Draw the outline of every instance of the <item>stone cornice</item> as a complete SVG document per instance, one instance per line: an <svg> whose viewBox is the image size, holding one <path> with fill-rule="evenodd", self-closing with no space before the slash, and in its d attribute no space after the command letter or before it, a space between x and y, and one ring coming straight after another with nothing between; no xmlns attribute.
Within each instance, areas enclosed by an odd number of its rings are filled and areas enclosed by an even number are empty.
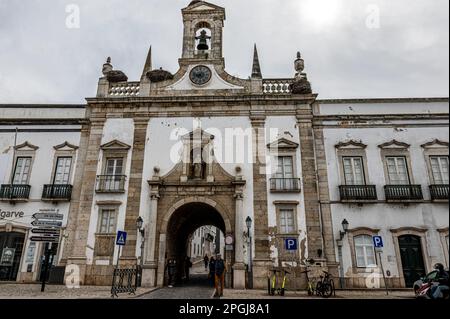
<svg viewBox="0 0 450 319"><path fill-rule="evenodd" d="M351 103L355 104L359 103L363 104L374 103L422 103L427 102L425 103L436 102L449 102L449 97L432 97L430 98L373 98L339 99L329 99L317 100L317 104L347 104Z"/></svg>

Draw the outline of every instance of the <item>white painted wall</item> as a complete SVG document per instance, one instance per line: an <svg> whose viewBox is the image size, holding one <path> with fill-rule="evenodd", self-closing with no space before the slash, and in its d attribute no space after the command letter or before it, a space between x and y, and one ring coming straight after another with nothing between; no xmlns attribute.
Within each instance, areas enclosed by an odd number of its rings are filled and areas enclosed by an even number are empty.
<svg viewBox="0 0 450 319"><path fill-rule="evenodd" d="M324 133L328 170L329 185L332 204L332 216L334 233L336 237L342 229L341 223L344 218L349 221L351 229L362 227L367 227L380 230L380 235L384 238L385 246L383 256L383 266L395 277L399 276L399 270L397 264L400 256L396 256L393 237L390 230L403 227L427 228L427 246L429 261L427 269L437 262L448 264L444 260L443 249L449 249L442 246L437 229L449 227L448 204L436 203L413 204L409 205L380 203L376 204L367 204L361 207L355 205L335 203L339 200L338 186L344 184L339 175L340 168L335 145L341 142L356 140L368 145L366 151L369 180L368 184L376 185L379 200L384 200L384 191L383 187L386 183L382 158L378 145L395 139L399 141L411 144L410 151L413 178L415 184L421 184L426 201L430 199L428 188L431 182L428 173L423 149L420 145L437 139L448 142L449 131L447 127L410 127L401 129L387 128L325 128ZM343 247L344 273L352 267L349 243L345 236ZM421 108L413 110L418 113ZM385 110L382 104L381 109Z"/></svg>
<svg viewBox="0 0 450 319"><path fill-rule="evenodd" d="M92 264L94 259L95 235L98 226L99 208L97 204L98 201L119 201L123 204L119 206L117 218L117 230L124 230L125 226L125 220L127 201L127 192L120 194L99 194L94 192L92 207L92 212L89 227L89 232L86 251L87 261L88 264ZM128 190L128 186L130 175L132 150L134 135L134 123L133 119L108 119L104 125L103 134L101 145L108 143L114 140L130 145L132 147L128 150L128 154L124 173L127 177L125 184L125 190ZM103 152L100 151L97 169L97 175L103 175L102 169ZM119 248L116 245L113 260L116 261ZM103 264L105 263L99 260L99 264Z"/></svg>

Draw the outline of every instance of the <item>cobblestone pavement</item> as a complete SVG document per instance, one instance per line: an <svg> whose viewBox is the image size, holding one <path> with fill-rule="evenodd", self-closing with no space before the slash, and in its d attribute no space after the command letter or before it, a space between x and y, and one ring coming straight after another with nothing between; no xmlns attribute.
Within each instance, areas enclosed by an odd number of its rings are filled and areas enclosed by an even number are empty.
<svg viewBox="0 0 450 319"><path fill-rule="evenodd" d="M203 263L195 264L191 271L191 277L190 281L182 286L176 286L172 288L165 287L144 295L138 298L145 299L208 299L212 298L214 292L214 288L211 283L208 279L208 273L203 267Z"/></svg>
<svg viewBox="0 0 450 319"><path fill-rule="evenodd" d="M386 295L386 292L381 290L372 291L364 290L351 290L347 291L337 291L335 297L329 299L409 299L414 298L414 294L411 290L399 291L393 291ZM286 297L274 296L269 296L266 290L237 290L225 289L223 299L324 299L317 296L308 296L306 292L300 291L295 293L293 292L287 292Z"/></svg>
<svg viewBox="0 0 450 319"><path fill-rule="evenodd" d="M107 299L111 298L111 286L83 286L78 289L70 289L60 285L46 285L45 292L41 293L41 284L18 284L0 283L0 299ZM119 295L119 299L127 299L137 297L154 289L149 288L138 288L136 295L122 294Z"/></svg>

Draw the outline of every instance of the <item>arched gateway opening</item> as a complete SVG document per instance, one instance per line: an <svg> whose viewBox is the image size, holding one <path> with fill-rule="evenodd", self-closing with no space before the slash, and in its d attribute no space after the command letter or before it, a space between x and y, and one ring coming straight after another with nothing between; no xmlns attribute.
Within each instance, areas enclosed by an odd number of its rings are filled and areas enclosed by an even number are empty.
<svg viewBox="0 0 450 319"><path fill-rule="evenodd" d="M167 233L166 255L168 259L175 259L177 262L177 266L176 283L180 284L183 283L183 278L185 274L185 268L186 257L190 257L189 248L190 238L195 231L201 227L209 225L217 227L224 235L226 231L225 221L219 212L213 207L207 204L199 202L189 203L180 207L173 213L168 222ZM166 273L165 283L168 284L168 274ZM227 255L222 257L226 259Z"/></svg>

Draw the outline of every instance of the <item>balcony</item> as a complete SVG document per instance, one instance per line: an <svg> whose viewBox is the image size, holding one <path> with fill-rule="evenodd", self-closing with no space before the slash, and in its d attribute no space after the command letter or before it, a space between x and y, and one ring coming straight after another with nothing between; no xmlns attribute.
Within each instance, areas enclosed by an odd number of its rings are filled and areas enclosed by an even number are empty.
<svg viewBox="0 0 450 319"><path fill-rule="evenodd" d="M121 193L125 192L125 186L126 176L124 175L101 175L97 176L97 181L96 192L99 193Z"/></svg>
<svg viewBox="0 0 450 319"><path fill-rule="evenodd" d="M271 192L282 192L287 193L289 192L296 193L300 192L300 179L298 178L271 178L270 181L270 188Z"/></svg>
<svg viewBox="0 0 450 319"><path fill-rule="evenodd" d="M342 202L357 202L359 203L364 202L377 201L377 191L375 185L340 185L339 188L340 194L340 198Z"/></svg>
<svg viewBox="0 0 450 319"><path fill-rule="evenodd" d="M430 185L429 188L430 189L431 199L434 201L449 201L449 185L447 184L442 184L440 185Z"/></svg>
<svg viewBox="0 0 450 319"><path fill-rule="evenodd" d="M386 201L395 202L414 202L421 201L424 199L422 191L421 185L385 185L385 191Z"/></svg>
<svg viewBox="0 0 450 319"><path fill-rule="evenodd" d="M27 201L29 197L30 193L31 186L29 185L7 184L2 184L0 190L0 200L7 201Z"/></svg>
<svg viewBox="0 0 450 319"><path fill-rule="evenodd" d="M42 200L45 201L70 201L71 199L73 185L67 185L47 184L49 185L44 185L42 196Z"/></svg>

